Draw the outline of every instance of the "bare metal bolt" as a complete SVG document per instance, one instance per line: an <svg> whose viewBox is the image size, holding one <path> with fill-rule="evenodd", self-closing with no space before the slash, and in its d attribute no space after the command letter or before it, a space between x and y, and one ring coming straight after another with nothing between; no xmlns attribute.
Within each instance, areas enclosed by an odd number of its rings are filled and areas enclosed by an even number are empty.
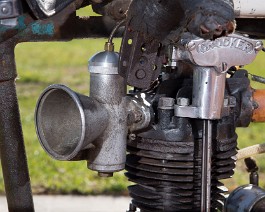
<svg viewBox="0 0 265 212"><path fill-rule="evenodd" d="M182 106L189 106L190 105L190 101L189 98L179 97L181 98L177 98L177 105Z"/></svg>
<svg viewBox="0 0 265 212"><path fill-rule="evenodd" d="M224 62L222 64L222 69L221 73L222 73L226 72L228 68L228 64Z"/></svg>
<svg viewBox="0 0 265 212"><path fill-rule="evenodd" d="M130 134L129 136L129 140L132 141L136 140L136 135L134 134Z"/></svg>
<svg viewBox="0 0 265 212"><path fill-rule="evenodd" d="M228 97L230 98L225 98L224 101L223 106L226 107L235 107L236 105L236 98L232 96Z"/></svg>
<svg viewBox="0 0 265 212"><path fill-rule="evenodd" d="M188 43L188 49L191 51L195 49L196 48L196 44L192 41Z"/></svg>
<svg viewBox="0 0 265 212"><path fill-rule="evenodd" d="M226 98L225 97L223 105L224 107L228 107L229 105L229 100L230 99Z"/></svg>
<svg viewBox="0 0 265 212"><path fill-rule="evenodd" d="M131 124L140 122L143 118L143 113L142 115L141 111L137 110L132 110L134 111L130 111L127 118L128 122L128 125L132 125Z"/></svg>
<svg viewBox="0 0 265 212"><path fill-rule="evenodd" d="M8 9L6 7L2 7L1 10L1 11L3 14L7 14L8 13Z"/></svg>
<svg viewBox="0 0 265 212"><path fill-rule="evenodd" d="M9 13L10 13L10 6L6 4L2 4L0 8L1 8L1 13L3 13L5 15Z"/></svg>
<svg viewBox="0 0 265 212"><path fill-rule="evenodd" d="M229 99L229 106L231 107L235 107L237 104L236 98L234 96L230 96Z"/></svg>
<svg viewBox="0 0 265 212"><path fill-rule="evenodd" d="M173 98L167 97L162 97L159 99L158 108L161 109L174 109L175 100Z"/></svg>
<svg viewBox="0 0 265 212"><path fill-rule="evenodd" d="M256 43L255 50L259 51L263 49L263 42L261 41L259 41Z"/></svg>
<svg viewBox="0 0 265 212"><path fill-rule="evenodd" d="M137 123L141 121L143 117L143 114L140 112L142 111L136 110L134 112L134 117L135 123Z"/></svg>
<svg viewBox="0 0 265 212"><path fill-rule="evenodd" d="M111 172L98 172L98 176L101 177L105 178L112 177L113 177L113 173Z"/></svg>

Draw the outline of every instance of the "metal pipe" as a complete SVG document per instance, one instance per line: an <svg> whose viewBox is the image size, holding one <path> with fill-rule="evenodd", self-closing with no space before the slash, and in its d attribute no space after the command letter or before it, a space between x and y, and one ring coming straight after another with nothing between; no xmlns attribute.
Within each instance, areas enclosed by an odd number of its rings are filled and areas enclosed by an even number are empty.
<svg viewBox="0 0 265 212"><path fill-rule="evenodd" d="M126 20L125 19L121 21L115 26L115 27L112 31L108 39L108 43L112 43L113 39L114 36L118 29L124 24L125 24Z"/></svg>
<svg viewBox="0 0 265 212"><path fill-rule="evenodd" d="M226 73L219 73L212 67L199 67L199 66L194 69L193 82L193 94L192 105L199 108L198 112L198 116L203 119L218 119L221 117L221 113L223 105L225 87Z"/></svg>
<svg viewBox="0 0 265 212"><path fill-rule="evenodd" d="M14 59L14 43L5 42L5 44L0 45L0 154L5 186L6 195L8 206L10 212L14 211L16 212L25 211L30 212L34 211L29 175L22 131L17 97L15 83L14 81L16 77L16 69Z"/></svg>
<svg viewBox="0 0 265 212"><path fill-rule="evenodd" d="M265 17L265 13L264 0L234 0L234 6L235 14L237 18L263 18Z"/></svg>
<svg viewBox="0 0 265 212"><path fill-rule="evenodd" d="M212 124L211 120L204 120L203 122L203 126L202 155L202 173L201 194L201 212L210 212L211 210L211 165L212 145Z"/></svg>
<svg viewBox="0 0 265 212"><path fill-rule="evenodd" d="M264 154L265 152L265 143L261 144L258 144L244 148L239 150L236 156L237 158L237 160L239 160L254 156L260 154Z"/></svg>
<svg viewBox="0 0 265 212"><path fill-rule="evenodd" d="M192 105L188 106L184 106L178 105L175 106L175 115L179 117L186 117L204 119L220 119L223 105L224 97L225 86L226 74L224 73L219 73L212 67L201 67L197 66L194 68L193 81L193 86Z"/></svg>

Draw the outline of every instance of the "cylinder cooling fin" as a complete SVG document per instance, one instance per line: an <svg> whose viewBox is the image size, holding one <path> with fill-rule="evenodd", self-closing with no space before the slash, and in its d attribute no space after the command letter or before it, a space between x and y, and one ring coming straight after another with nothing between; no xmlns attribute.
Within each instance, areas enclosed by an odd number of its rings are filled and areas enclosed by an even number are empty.
<svg viewBox="0 0 265 212"><path fill-rule="evenodd" d="M144 133L145 137L139 136L134 140L130 140L127 147L129 152L127 156L126 170L127 170L126 176L136 184L129 187L129 193L133 199L132 203L143 212L160 211L176 212L177 211L200 211L201 197L201 177L202 137L200 120L189 120L192 131L192 135L193 139L187 138L189 141L185 140L172 142L167 140L158 140L150 138L154 132ZM233 127L231 131L229 121L222 120L214 124L214 132L215 138L213 142L212 171L211 192L212 199L211 204L211 211L222 210L224 199L223 193L227 190L225 190L220 180L228 178L233 175L233 170L235 166L235 162L233 158L236 154L237 136ZM220 129L225 130L226 137L219 134Z"/></svg>

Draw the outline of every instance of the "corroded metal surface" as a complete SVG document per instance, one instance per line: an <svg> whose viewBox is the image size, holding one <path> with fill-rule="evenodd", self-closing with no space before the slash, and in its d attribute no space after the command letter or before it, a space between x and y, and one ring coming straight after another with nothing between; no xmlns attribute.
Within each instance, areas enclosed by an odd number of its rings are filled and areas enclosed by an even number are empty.
<svg viewBox="0 0 265 212"><path fill-rule="evenodd" d="M16 93L15 83L16 71L14 60L14 44L7 42L0 45L0 96L0 155L4 179L9 211L27 211L31 212L34 211L33 202L31 192L29 173L28 170L21 125L20 122L19 108Z"/></svg>
<svg viewBox="0 0 265 212"><path fill-rule="evenodd" d="M252 121L255 122L264 122L265 120L265 100L264 102L265 96L265 90L257 89L259 90L254 90L253 95L253 100L255 103L256 107L254 111L253 110Z"/></svg>

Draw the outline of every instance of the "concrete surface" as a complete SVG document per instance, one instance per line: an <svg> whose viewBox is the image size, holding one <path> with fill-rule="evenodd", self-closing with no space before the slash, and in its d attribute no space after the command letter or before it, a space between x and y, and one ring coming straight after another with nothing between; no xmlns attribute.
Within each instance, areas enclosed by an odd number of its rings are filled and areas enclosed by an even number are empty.
<svg viewBox="0 0 265 212"><path fill-rule="evenodd" d="M42 195L38 196L34 196L35 211L38 212L126 212L127 209L128 211L130 200L132 200L128 197L124 197L102 196L63 196ZM0 212L8 212L6 199L3 195L0 198Z"/></svg>

